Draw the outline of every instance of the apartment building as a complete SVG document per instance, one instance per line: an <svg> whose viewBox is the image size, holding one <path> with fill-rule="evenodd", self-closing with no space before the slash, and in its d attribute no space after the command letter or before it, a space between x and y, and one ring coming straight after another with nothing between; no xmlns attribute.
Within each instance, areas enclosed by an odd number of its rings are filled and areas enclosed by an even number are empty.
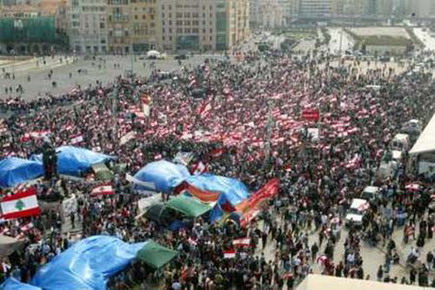
<svg viewBox="0 0 435 290"><path fill-rule="evenodd" d="M130 24L130 40L132 47L133 52L137 53L141 53L153 49L157 47L158 43L157 39L159 35L157 29L157 23L159 20L157 16L156 5L156 0L130 0L131 15Z"/></svg>
<svg viewBox="0 0 435 290"><path fill-rule="evenodd" d="M106 0L71 0L67 8L67 13L69 21L68 31L70 44L70 48L77 53L103 53L107 52L108 42L108 33L107 21Z"/></svg>
<svg viewBox="0 0 435 290"><path fill-rule="evenodd" d="M160 0L157 6L157 10L160 21L157 33L159 40L159 47L165 51L184 50L224 50L232 47L240 43L249 36L249 0L179 0L175 1L171 0Z"/></svg>
<svg viewBox="0 0 435 290"><path fill-rule="evenodd" d="M299 17L301 18L318 19L327 18L331 16L331 0L301 0L299 4Z"/></svg>

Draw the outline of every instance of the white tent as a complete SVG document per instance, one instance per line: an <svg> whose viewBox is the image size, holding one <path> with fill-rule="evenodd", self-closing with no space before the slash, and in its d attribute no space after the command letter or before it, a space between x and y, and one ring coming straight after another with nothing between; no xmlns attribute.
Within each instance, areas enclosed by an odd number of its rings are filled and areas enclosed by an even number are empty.
<svg viewBox="0 0 435 290"><path fill-rule="evenodd" d="M432 118L421 134L416 142L410 151L409 154L413 155L422 153L426 153L431 151L435 151L435 113Z"/></svg>
<svg viewBox="0 0 435 290"><path fill-rule="evenodd" d="M421 287L409 285L396 284L392 283L384 283L375 281L354 279L322 275L310 274L297 286L296 290L363 290L425 290L430 288L426 287Z"/></svg>

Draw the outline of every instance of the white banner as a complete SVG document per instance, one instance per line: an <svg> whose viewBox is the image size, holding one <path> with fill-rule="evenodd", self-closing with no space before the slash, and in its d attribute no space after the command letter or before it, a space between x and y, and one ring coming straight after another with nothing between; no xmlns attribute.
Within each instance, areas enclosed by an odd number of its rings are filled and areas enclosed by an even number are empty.
<svg viewBox="0 0 435 290"><path fill-rule="evenodd" d="M135 138L136 137L136 133L135 131L131 131L127 133L127 134L120 138L120 145L124 145L125 144L129 141Z"/></svg>

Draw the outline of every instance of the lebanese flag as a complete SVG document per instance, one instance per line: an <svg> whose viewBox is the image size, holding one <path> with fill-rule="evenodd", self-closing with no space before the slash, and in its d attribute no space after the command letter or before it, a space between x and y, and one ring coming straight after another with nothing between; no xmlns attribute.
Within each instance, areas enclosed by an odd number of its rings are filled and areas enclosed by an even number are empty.
<svg viewBox="0 0 435 290"><path fill-rule="evenodd" d="M238 239L234 239L233 242L233 246L238 247L249 247L250 245L251 239L249 238L240 238Z"/></svg>
<svg viewBox="0 0 435 290"><path fill-rule="evenodd" d="M70 143L74 145L83 142L83 135L79 134L81 135L76 135L71 138Z"/></svg>
<svg viewBox="0 0 435 290"><path fill-rule="evenodd" d="M39 207L36 194L37 194L36 187L32 187L13 195L5 197L1 200L1 204L2 214L1 218L6 220L32 216L36 216L40 215L41 211Z"/></svg>
<svg viewBox="0 0 435 290"><path fill-rule="evenodd" d="M116 193L111 185L102 185L104 186L99 186L95 188L91 191L91 195L95 196L98 195L111 195Z"/></svg>
<svg viewBox="0 0 435 290"><path fill-rule="evenodd" d="M20 227L21 231L24 232L31 230L34 226L32 222L30 222L21 226Z"/></svg>
<svg viewBox="0 0 435 290"><path fill-rule="evenodd" d="M224 252L224 258L226 259L230 259L235 258L236 255L236 251L234 250L227 250L225 251Z"/></svg>
<svg viewBox="0 0 435 290"><path fill-rule="evenodd" d="M225 150L222 148L217 148L219 149L214 149L210 152L210 156L214 158L220 157L224 152Z"/></svg>
<svg viewBox="0 0 435 290"><path fill-rule="evenodd" d="M36 131L30 132L30 136L36 139L41 139L45 137L51 133L49 130L43 130L41 131Z"/></svg>
<svg viewBox="0 0 435 290"><path fill-rule="evenodd" d="M196 246L197 245L197 241L193 239L190 237L189 236L188 242L192 245Z"/></svg>
<svg viewBox="0 0 435 290"><path fill-rule="evenodd" d="M415 192L420 190L421 188L419 184L415 183L410 183L412 184L407 184L405 187L406 191L411 192Z"/></svg>
<svg viewBox="0 0 435 290"><path fill-rule="evenodd" d="M212 108L211 104L209 102L207 103L206 103L199 107L198 113L202 118L206 118L209 114Z"/></svg>
<svg viewBox="0 0 435 290"><path fill-rule="evenodd" d="M203 173L207 171L207 167L202 161L198 161L200 162L195 163L192 168L191 170L193 175L197 175Z"/></svg>

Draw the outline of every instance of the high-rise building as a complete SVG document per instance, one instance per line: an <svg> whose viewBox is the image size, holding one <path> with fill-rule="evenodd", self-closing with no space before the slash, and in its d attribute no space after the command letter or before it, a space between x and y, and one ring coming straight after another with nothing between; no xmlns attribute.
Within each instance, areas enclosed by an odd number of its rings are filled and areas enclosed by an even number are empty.
<svg viewBox="0 0 435 290"><path fill-rule="evenodd" d="M107 0L107 19L108 41L108 51L111 53L116 53L120 54L132 52L132 47L130 31L130 23L131 19L130 6L130 0Z"/></svg>
<svg viewBox="0 0 435 290"><path fill-rule="evenodd" d="M299 17L302 18L318 19L327 18L331 16L331 0L300 0L299 7Z"/></svg>
<svg viewBox="0 0 435 290"><path fill-rule="evenodd" d="M200 1L196 0L160 0L158 4L158 14L160 18L159 26L157 30L160 35L160 48L166 51L183 50L224 50L232 47L240 43L249 36L249 0L204 0Z"/></svg>
<svg viewBox="0 0 435 290"><path fill-rule="evenodd" d="M70 48L77 53L103 53L107 51L107 45L108 41L107 36L107 23L106 0L71 0L68 5L67 12L69 22L68 31L70 42Z"/></svg>
<svg viewBox="0 0 435 290"><path fill-rule="evenodd" d="M132 44L132 49L135 53L144 52L155 48L158 44L158 38L160 34L157 28L157 23L159 20L157 13L156 7L156 0L130 0L131 4L130 6L131 10L130 27L130 40Z"/></svg>

